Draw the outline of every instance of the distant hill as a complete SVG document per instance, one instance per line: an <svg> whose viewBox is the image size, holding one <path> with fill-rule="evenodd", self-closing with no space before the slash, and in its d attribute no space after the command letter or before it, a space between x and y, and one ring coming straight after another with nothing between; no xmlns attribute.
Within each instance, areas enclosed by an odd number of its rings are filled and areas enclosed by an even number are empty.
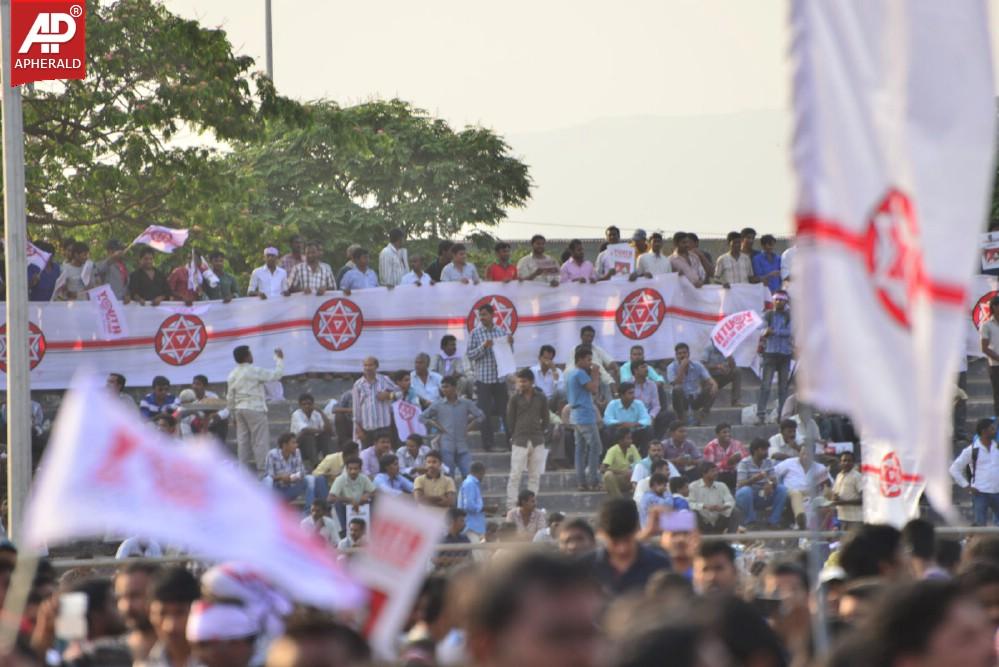
<svg viewBox="0 0 999 667"><path fill-rule="evenodd" d="M747 226L781 235L789 231L792 194L789 146L791 129L789 112L775 110L689 117L630 117L602 119L576 127L508 136L515 153L529 164L536 184L533 200L526 209L514 211L510 219L532 224L505 223L498 232L509 238L526 237L540 229L538 223L554 223L544 231L549 236L599 235L604 226L614 223L627 232L635 228L694 231L705 236Z"/></svg>

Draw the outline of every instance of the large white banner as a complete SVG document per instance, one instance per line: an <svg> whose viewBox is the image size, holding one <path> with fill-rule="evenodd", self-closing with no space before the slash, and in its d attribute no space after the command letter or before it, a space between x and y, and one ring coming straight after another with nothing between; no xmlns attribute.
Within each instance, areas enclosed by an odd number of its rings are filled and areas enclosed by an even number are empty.
<svg viewBox="0 0 999 667"><path fill-rule="evenodd" d="M417 352L438 353L442 335L455 334L461 351L477 318L476 308L489 302L496 310L496 324L512 333L517 366L534 365L541 345L555 345L559 362L571 362L581 326L590 325L596 329L596 343L618 360L627 360L631 344L641 343L650 359L670 358L676 342L687 342L696 353L706 346L712 327L728 314L746 310L763 310L770 295L763 285L736 285L727 291L716 285L696 289L673 274L647 279L553 286L534 283L447 284L354 290L348 298L338 291L319 296L298 294L264 301L249 297L228 302L198 302L189 308L175 302L156 307L131 304L118 308L128 337L106 341L92 304L85 301L30 303L31 379L33 389L64 389L76 368L83 367L124 374L130 386L147 386L155 375L162 375L177 383L189 383L194 374L204 374L212 381L224 381L234 364L231 351L238 345L249 345L257 359L268 360L274 347L284 349L286 375L311 372L360 372L363 359L372 354L381 361L381 371L411 369ZM6 350L0 336L0 386L5 387ZM748 367L751 358L741 359L736 360Z"/></svg>
<svg viewBox="0 0 999 667"><path fill-rule="evenodd" d="M867 462L887 471L879 494L895 489L895 474L925 479L927 495L941 513L950 512L952 481L947 473L954 380L961 350L966 344L967 310L974 301L971 279L992 189L996 117L988 13L984 0L943 3L933 0L793 0L792 9L795 125L793 155L798 181L796 209L797 249L791 286L800 364L799 397L823 409L850 414L866 441L883 444L882 457L892 453L891 465Z"/></svg>

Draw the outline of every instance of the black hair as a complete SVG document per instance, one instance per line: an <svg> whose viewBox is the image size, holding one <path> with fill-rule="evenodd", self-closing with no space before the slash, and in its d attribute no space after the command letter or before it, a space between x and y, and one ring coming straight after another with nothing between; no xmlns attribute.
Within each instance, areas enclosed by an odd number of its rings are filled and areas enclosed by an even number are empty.
<svg viewBox="0 0 999 667"><path fill-rule="evenodd" d="M355 457L346 458L344 461L344 469L351 465L355 464L359 466L364 466L362 461L359 457L353 456Z"/></svg>
<svg viewBox="0 0 999 667"><path fill-rule="evenodd" d="M249 346L241 345L243 346L237 346L233 351L233 355L234 359L237 364L248 362L250 357L250 350Z"/></svg>
<svg viewBox="0 0 999 667"><path fill-rule="evenodd" d="M585 333L589 332L594 334L595 336L595 330L593 326L589 325L584 325L580 330L580 334L581 336Z"/></svg>
<svg viewBox="0 0 999 667"><path fill-rule="evenodd" d="M798 424L794 419L785 419L781 421L779 427L781 431L788 428L793 428L797 429Z"/></svg>
<svg viewBox="0 0 999 667"><path fill-rule="evenodd" d="M688 233L680 231L681 232L676 232L673 236L672 240L675 245L679 245L682 241L687 240L690 236Z"/></svg>
<svg viewBox="0 0 999 667"><path fill-rule="evenodd" d="M347 458L348 450L352 452L356 455L360 449L360 445L355 441L349 441L343 444L342 452L345 458L345 465Z"/></svg>
<svg viewBox="0 0 999 667"><path fill-rule="evenodd" d="M405 236L405 232L401 229L397 228L393 228L389 233L389 238L390 242L394 242L403 239Z"/></svg>
<svg viewBox="0 0 999 667"><path fill-rule="evenodd" d="M793 576L798 578L804 590L808 591L810 587L807 570L799 564L795 562L785 561L774 563L771 567L771 574L775 576Z"/></svg>
<svg viewBox="0 0 999 667"><path fill-rule="evenodd" d="M523 489L519 491L517 499L517 506L520 507L532 498L536 496L535 492L528 489Z"/></svg>
<svg viewBox="0 0 999 667"><path fill-rule="evenodd" d="M867 631L873 642L877 662L872 664L897 664L898 659L907 656L917 656L925 651L935 632L945 621L955 603L966 595L955 581L925 580L920 582L891 587L868 621Z"/></svg>
<svg viewBox="0 0 999 667"><path fill-rule="evenodd" d="M577 363L584 358L593 356L592 348L588 346L578 346L575 350L574 359Z"/></svg>
<svg viewBox="0 0 999 667"><path fill-rule="evenodd" d="M485 464L480 461L474 461L470 466L470 473L477 474L483 474L486 472L486 468Z"/></svg>
<svg viewBox="0 0 999 667"><path fill-rule="evenodd" d="M285 432L278 437L277 441L278 447L283 447L287 443L295 439L296 439L296 434L289 432Z"/></svg>
<svg viewBox="0 0 999 667"><path fill-rule="evenodd" d="M195 374L192 379L192 383L201 381L204 384L208 385L208 379L206 375L200 374Z"/></svg>
<svg viewBox="0 0 999 667"><path fill-rule="evenodd" d="M386 472L391 465L398 462L398 457L394 454L384 454L379 460L379 464L381 472Z"/></svg>
<svg viewBox="0 0 999 667"><path fill-rule="evenodd" d="M452 376L446 376L441 379L441 385L453 386L457 386L457 379Z"/></svg>
<svg viewBox="0 0 999 667"><path fill-rule="evenodd" d="M923 519L916 518L909 521L902 529L902 543L913 556L929 560L933 558L935 550L935 529L933 524Z"/></svg>
<svg viewBox="0 0 999 667"><path fill-rule="evenodd" d="M670 479L665 475L661 473L654 473L650 478L650 487L654 485L668 485Z"/></svg>
<svg viewBox="0 0 999 667"><path fill-rule="evenodd" d="M728 542L713 541L708 542L702 542L698 550L698 556L703 559L706 559L721 555L734 565L736 559L736 555L732 546Z"/></svg>
<svg viewBox="0 0 999 667"><path fill-rule="evenodd" d="M447 521L452 522L460 518L463 518L467 516L467 512L463 509L458 507L449 507L447 511Z"/></svg>
<svg viewBox="0 0 999 667"><path fill-rule="evenodd" d="M680 342L675 345L674 350L675 352L680 350L681 349L686 349L689 353L689 349L690 349L688 344L684 342Z"/></svg>
<svg viewBox="0 0 999 667"><path fill-rule="evenodd" d="M546 344L541 346L538 354L539 358L546 352L550 352L554 358L556 354L555 348L551 345Z"/></svg>
<svg viewBox="0 0 999 667"><path fill-rule="evenodd" d="M505 249L509 249L511 247L509 243L504 241L498 241L494 246L494 252L498 252Z"/></svg>
<svg viewBox="0 0 999 667"><path fill-rule="evenodd" d="M669 479L669 488L671 493L675 494L679 492L683 487L689 485L686 479L682 477L674 477Z"/></svg>
<svg viewBox="0 0 999 667"><path fill-rule="evenodd" d="M540 234L536 234L531 237L530 242L532 244L537 240L545 241L546 240L544 236Z"/></svg>
<svg viewBox="0 0 999 667"><path fill-rule="evenodd" d="M298 398L298 402L300 403L304 401L310 401L315 402L314 396L310 393L307 392L300 394Z"/></svg>
<svg viewBox="0 0 999 667"><path fill-rule="evenodd" d="M729 244L733 241L737 241L741 240L742 236L740 233L741 232L734 231L727 233L726 239Z"/></svg>
<svg viewBox="0 0 999 667"><path fill-rule="evenodd" d="M772 243L776 243L776 238L771 234L764 234L760 239L761 245Z"/></svg>
<svg viewBox="0 0 999 667"><path fill-rule="evenodd" d="M992 418L983 418L978 420L975 428L976 434L980 436L983 433L995 423L995 420Z"/></svg>
<svg viewBox="0 0 999 667"><path fill-rule="evenodd" d="M533 371L529 368L523 368L517 372L516 376L518 379L522 379L527 380L531 382L535 382L535 377Z"/></svg>
<svg viewBox="0 0 999 667"><path fill-rule="evenodd" d="M881 576L881 564L896 560L901 537L901 532L889 525L877 524L864 524L847 537L840 551L840 564L850 579Z"/></svg>
<svg viewBox="0 0 999 667"><path fill-rule="evenodd" d="M160 602L171 603L192 603L201 597L201 592L198 580L193 574L183 567L173 566L163 570L157 577L153 587L152 598Z"/></svg>
<svg viewBox="0 0 999 667"><path fill-rule="evenodd" d="M460 243L456 243L451 246L451 250L452 254L455 254L462 251L466 251L467 249L465 245Z"/></svg>
<svg viewBox="0 0 999 667"><path fill-rule="evenodd" d="M614 498L604 502L600 509L597 522L598 529L613 539L618 539L632 536L640 529L640 522L637 508L633 500L629 498Z"/></svg>
<svg viewBox="0 0 999 667"><path fill-rule="evenodd" d="M367 523L363 518L359 517L355 517L348 521L349 525L358 525L362 527L366 529Z"/></svg>
<svg viewBox="0 0 999 667"><path fill-rule="evenodd" d="M213 260L217 258L223 258L224 260L225 254L218 250L214 250L209 253L208 257L209 261Z"/></svg>
<svg viewBox="0 0 999 667"><path fill-rule="evenodd" d="M481 634L500 635L520 616L528 594L551 596L588 590L599 596L599 586L593 578L590 567L582 561L569 561L554 555L539 553L531 553L493 570L481 581L469 610L468 625L469 634L473 637Z"/></svg>
<svg viewBox="0 0 999 667"><path fill-rule="evenodd" d="M720 432L726 429L731 430L731 425L725 422L721 422L715 426L714 431L716 435L722 433Z"/></svg>
<svg viewBox="0 0 999 667"><path fill-rule="evenodd" d="M769 444L767 440L763 438L756 438L751 441L749 446L749 450L750 454L760 449L769 450Z"/></svg>
<svg viewBox="0 0 999 667"><path fill-rule="evenodd" d="M124 375L116 372L109 373L109 376L115 378L120 390L124 389L126 385L126 379Z"/></svg>
<svg viewBox="0 0 999 667"><path fill-rule="evenodd" d="M442 350L445 344L452 342L456 342L456 336L449 334L445 334L441 339L440 346Z"/></svg>
<svg viewBox="0 0 999 667"><path fill-rule="evenodd" d="M441 452L437 450L431 450L425 455L425 459L434 458L440 462L443 462L443 460Z"/></svg>
<svg viewBox="0 0 999 667"><path fill-rule="evenodd" d="M621 396L629 391L633 391L635 387L634 383L630 382L622 382L619 386L618 392L620 397Z"/></svg>
<svg viewBox="0 0 999 667"><path fill-rule="evenodd" d="M745 227L740 231L740 235L744 237L747 236L751 236L755 239L757 233L755 229L750 227Z"/></svg>
<svg viewBox="0 0 999 667"><path fill-rule="evenodd" d="M343 648L345 664L367 664L371 657L371 651L366 640L355 630L325 615L321 615L314 612L297 612L288 618L284 632L284 637L293 641L333 641Z"/></svg>
<svg viewBox="0 0 999 667"><path fill-rule="evenodd" d="M493 306L489 303L486 303L478 307L477 311L480 312L484 310L490 313L490 314L494 314L495 310Z"/></svg>
<svg viewBox="0 0 999 667"><path fill-rule="evenodd" d="M155 388L159 386L169 386L170 382L168 378L158 375L153 378L152 383L152 387Z"/></svg>
<svg viewBox="0 0 999 667"><path fill-rule="evenodd" d="M585 533L591 541L595 541L595 533L593 527L586 519L579 517L568 521L562 528L563 531L578 530Z"/></svg>
<svg viewBox="0 0 999 667"><path fill-rule="evenodd" d="M444 240L438 243L438 255L441 255L449 251L453 248L455 244L451 241L447 240Z"/></svg>

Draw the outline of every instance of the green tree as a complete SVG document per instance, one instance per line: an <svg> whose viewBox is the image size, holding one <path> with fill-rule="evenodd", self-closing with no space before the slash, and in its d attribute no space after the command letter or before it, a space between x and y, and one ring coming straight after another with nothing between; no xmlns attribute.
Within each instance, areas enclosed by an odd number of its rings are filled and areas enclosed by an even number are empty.
<svg viewBox="0 0 999 667"><path fill-rule="evenodd" d="M239 182L243 201L229 211L257 233L272 225L285 234L296 232L325 241L327 251L340 251L352 242L363 243L376 253L387 241L388 231L395 226L404 229L410 238L433 240L456 236L465 224L495 225L506 216L506 208L523 205L530 196L531 182L526 165L511 155L509 146L491 130L472 126L459 131L398 99L342 108L324 100L307 106L308 122L300 123L280 119L269 121L262 137L238 143L227 159L230 182ZM216 215L216 234L231 223ZM250 238L255 260L261 237Z"/></svg>
<svg viewBox="0 0 999 667"><path fill-rule="evenodd" d="M186 227L191 212L229 190L222 178L217 149L196 144L206 135L219 142L248 141L260 135L264 118L282 115L289 119L301 114L300 105L277 96L269 79L255 69L253 58L236 56L223 30L206 28L174 15L155 0L118 0L110 4L87 0L87 78L82 81L38 84L25 89L24 113L28 224L32 235L59 240L69 237L97 240L114 234L128 240L150 223Z"/></svg>

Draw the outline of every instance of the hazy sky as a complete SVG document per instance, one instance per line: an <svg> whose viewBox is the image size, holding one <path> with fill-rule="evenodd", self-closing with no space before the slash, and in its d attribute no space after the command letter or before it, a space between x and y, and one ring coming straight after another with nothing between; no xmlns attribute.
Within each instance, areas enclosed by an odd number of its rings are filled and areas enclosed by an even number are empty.
<svg viewBox="0 0 999 667"><path fill-rule="evenodd" d="M454 0L334 2L330 0L273 0L275 82L281 93L304 100L326 97L344 104L375 98L401 97L458 125L482 124L507 137L518 155L531 165L537 188L531 205L512 213L501 231L510 236L527 236L541 224L552 225L551 236L593 235L612 221L629 230L637 226L718 234L743 223L783 233L788 229L792 185L787 163L789 72L787 61L787 0L623 0L617 3L591 0L507 0L501 3ZM255 57L264 69L264 0L164 0L174 12L226 30L237 51Z"/></svg>

